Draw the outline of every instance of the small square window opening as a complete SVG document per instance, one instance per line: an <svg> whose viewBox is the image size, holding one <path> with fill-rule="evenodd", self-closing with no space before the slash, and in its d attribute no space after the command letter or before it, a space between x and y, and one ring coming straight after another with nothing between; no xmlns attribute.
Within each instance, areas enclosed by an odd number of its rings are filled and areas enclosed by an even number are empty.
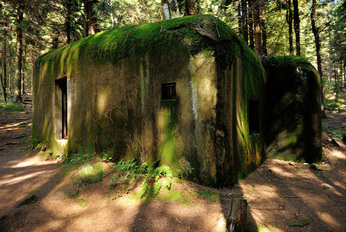
<svg viewBox="0 0 346 232"><path fill-rule="evenodd" d="M176 83L170 83L166 84L162 84L162 100L165 100L176 99Z"/></svg>

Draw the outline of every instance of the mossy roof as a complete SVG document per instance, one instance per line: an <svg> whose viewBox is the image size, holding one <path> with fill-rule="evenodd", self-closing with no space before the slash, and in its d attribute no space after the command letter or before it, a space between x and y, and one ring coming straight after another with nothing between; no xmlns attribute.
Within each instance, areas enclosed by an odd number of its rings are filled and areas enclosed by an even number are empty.
<svg viewBox="0 0 346 232"><path fill-rule="evenodd" d="M49 52L43 55L37 59L36 63L44 62L66 64L70 65L83 63L102 64L108 62L115 63L119 60L128 56L134 53L138 55L149 53L175 52L182 47L192 55L205 50L213 50L216 58L221 57L220 61L231 60L238 56L242 56L255 66L262 66L255 55L250 49L236 34L232 29L219 19L209 15L195 15L158 22L122 27L104 31L77 41L65 46ZM229 59L225 59L225 54Z"/></svg>
<svg viewBox="0 0 346 232"><path fill-rule="evenodd" d="M301 69L308 72L312 72L316 73L317 72L313 65L306 59L302 57L298 56L272 56L270 57L266 57L265 60L264 65L269 72L271 68L272 69L284 69L282 68L294 69L297 67L303 68Z"/></svg>

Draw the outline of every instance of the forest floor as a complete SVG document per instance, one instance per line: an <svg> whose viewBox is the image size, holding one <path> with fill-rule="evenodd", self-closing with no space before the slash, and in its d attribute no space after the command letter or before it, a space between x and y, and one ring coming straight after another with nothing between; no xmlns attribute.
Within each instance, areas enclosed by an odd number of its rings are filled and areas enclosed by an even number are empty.
<svg viewBox="0 0 346 232"><path fill-rule="evenodd" d="M94 184L76 184L74 177L80 169L80 165L70 165L58 164L57 160L48 157L46 151L35 151L29 148L31 133L32 106L27 103L25 111L15 113L0 107L0 231L204 231L226 231L225 219L229 209L232 197L243 197L248 201L246 231L346 231L346 146L340 141L346 130L346 112L344 103L332 108L327 114L328 118L323 121L324 135L323 160L315 165L268 159L254 172L232 188L210 188L188 181L175 180L170 190L163 188L155 198L139 200L136 187L127 194L123 192L124 185L109 185L112 170L109 163L94 159L88 162L97 162L102 164L105 176L102 181Z"/></svg>

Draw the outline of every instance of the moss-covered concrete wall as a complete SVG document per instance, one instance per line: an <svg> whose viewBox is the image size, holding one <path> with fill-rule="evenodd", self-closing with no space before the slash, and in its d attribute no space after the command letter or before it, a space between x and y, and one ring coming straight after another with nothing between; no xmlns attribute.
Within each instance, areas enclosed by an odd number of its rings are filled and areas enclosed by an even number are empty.
<svg viewBox="0 0 346 232"><path fill-rule="evenodd" d="M266 73L266 137L268 149L267 152L268 157L279 158L279 159L299 161L312 162L321 160L322 153L321 102L321 86L319 74L311 64L306 60L300 57L288 56L284 57L268 57L264 62Z"/></svg>
<svg viewBox="0 0 346 232"><path fill-rule="evenodd" d="M159 159L173 168L178 173L187 173L193 168L190 178L212 185L228 185L236 182L254 170L264 160L263 121L263 101L264 97L263 68L255 55L233 31L221 21L211 16L198 15L154 23L120 28L99 33L48 53L37 59L34 72L34 94L33 137L65 152L108 152L117 159L134 157L141 162L152 162ZM67 120L68 126L68 137L64 141L61 137L61 95L57 80L66 77L68 110ZM176 83L176 99L162 99L162 86L166 83ZM255 130L251 131L249 125L251 111L254 116ZM255 102L254 112L249 108L249 101Z"/></svg>

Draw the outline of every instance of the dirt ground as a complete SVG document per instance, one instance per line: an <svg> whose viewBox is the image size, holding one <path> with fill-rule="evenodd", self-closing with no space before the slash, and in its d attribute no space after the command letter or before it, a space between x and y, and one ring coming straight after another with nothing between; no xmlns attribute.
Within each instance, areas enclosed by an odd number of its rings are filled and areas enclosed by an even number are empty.
<svg viewBox="0 0 346 232"><path fill-rule="evenodd" d="M109 177L105 177L102 182L78 188L72 184L71 175L64 174L64 166L58 165L56 160L43 158L42 152L34 153L25 143L31 137L31 105L29 104L25 112L9 114L0 114L0 231L214 231L225 231L226 226L225 221L232 197L243 197L248 201L246 231L346 231L346 146L340 141L324 137L323 160L312 168L308 165L271 159L266 160L264 164L248 177L231 188L213 189L187 181L174 183L172 190L183 196L176 200L171 200L156 198L148 202L135 200L125 194L114 199L114 191L108 185ZM341 113L330 113L324 123L336 127L346 126L346 112ZM31 203L16 207L26 196L35 196ZM67 197L70 192L79 191L76 197ZM196 195L197 190L206 194ZM105 163L106 170L111 163Z"/></svg>

